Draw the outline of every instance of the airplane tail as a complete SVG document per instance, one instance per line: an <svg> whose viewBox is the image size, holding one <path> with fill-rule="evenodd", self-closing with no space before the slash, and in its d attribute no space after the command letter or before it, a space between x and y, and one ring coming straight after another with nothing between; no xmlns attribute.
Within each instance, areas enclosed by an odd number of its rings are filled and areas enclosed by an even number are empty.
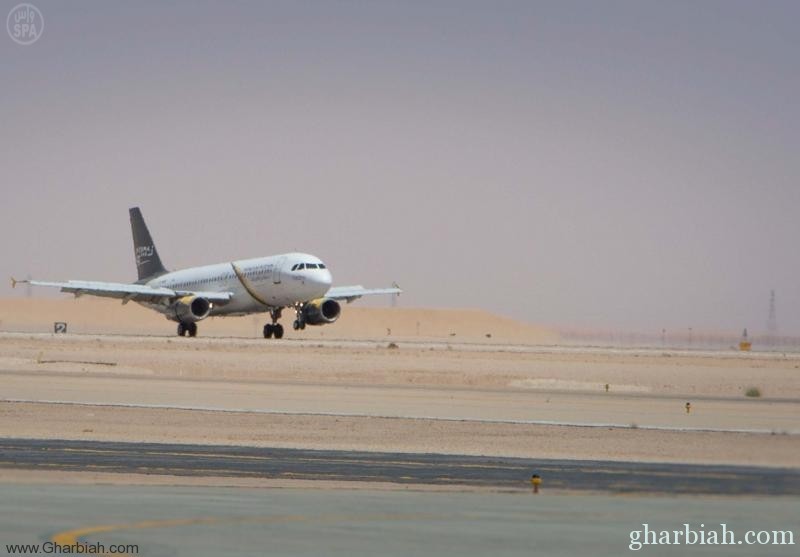
<svg viewBox="0 0 800 557"><path fill-rule="evenodd" d="M141 211L137 206L129 209L133 237L135 258L137 267L139 282L143 282L163 274L168 273L161 261L149 231L145 223Z"/></svg>

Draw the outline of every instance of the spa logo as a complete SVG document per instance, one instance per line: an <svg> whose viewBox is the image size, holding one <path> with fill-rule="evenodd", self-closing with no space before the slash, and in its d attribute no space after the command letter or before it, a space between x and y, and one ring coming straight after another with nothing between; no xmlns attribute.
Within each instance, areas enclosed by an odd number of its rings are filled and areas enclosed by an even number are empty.
<svg viewBox="0 0 800 557"><path fill-rule="evenodd" d="M37 41L43 32L44 24L43 16L37 7L28 3L23 3L17 5L10 10L7 19L7 30L9 35L12 40L21 45L29 45Z"/></svg>
<svg viewBox="0 0 800 557"><path fill-rule="evenodd" d="M143 265L149 262L150 258L154 255L155 251L153 244L148 246L137 246L135 249L136 264L139 266Z"/></svg>

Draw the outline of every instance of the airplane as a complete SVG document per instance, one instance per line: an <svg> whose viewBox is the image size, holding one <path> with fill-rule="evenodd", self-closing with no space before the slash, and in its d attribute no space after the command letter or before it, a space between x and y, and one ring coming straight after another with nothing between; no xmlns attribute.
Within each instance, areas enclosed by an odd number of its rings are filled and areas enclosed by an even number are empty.
<svg viewBox="0 0 800 557"><path fill-rule="evenodd" d="M138 279L134 284L123 283L71 280L64 282L11 279L13 287L21 283L44 287L54 287L78 297L84 295L121 299L123 304L133 301L162 314L169 320L177 322L177 335L195 337L198 331L197 323L211 316L236 316L269 312L272 321L263 327L263 338L283 338L284 328L278 321L286 307L295 310L294 330L302 330L308 325L316 326L334 323L341 314L340 301L351 302L365 295L399 295L402 291L399 287L367 289L361 286L332 287L332 275L326 264L313 255L302 253L289 253L169 271L164 267L139 207L129 209Z"/></svg>

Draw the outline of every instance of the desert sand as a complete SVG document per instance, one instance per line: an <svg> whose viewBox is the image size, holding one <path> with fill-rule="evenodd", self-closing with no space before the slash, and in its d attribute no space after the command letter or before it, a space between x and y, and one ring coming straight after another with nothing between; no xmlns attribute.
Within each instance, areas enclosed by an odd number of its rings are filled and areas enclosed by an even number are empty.
<svg viewBox="0 0 800 557"><path fill-rule="evenodd" d="M392 452L460 454L540 458L692 463L717 463L779 467L797 467L800 455L800 439L793 435L656 431L633 429L571 427L433 420L274 414L208 412L185 410L106 407L20 403L0 403L1 435L5 437L77 439L82 440L179 443Z"/></svg>
<svg viewBox="0 0 800 557"><path fill-rule="evenodd" d="M252 318L230 318L202 325L203 338L175 338L171 324L139 307L81 299L0 301L2 323L0 335L0 437L204 443L286 447L588 459L740 464L800 467L800 354L597 349L557 346L557 336L543 328L520 324L479 311L346 308L341 322L303 337L267 341L254 335ZM69 321L69 335L47 334L52 320ZM751 386L762 392L758 399L744 396Z"/></svg>

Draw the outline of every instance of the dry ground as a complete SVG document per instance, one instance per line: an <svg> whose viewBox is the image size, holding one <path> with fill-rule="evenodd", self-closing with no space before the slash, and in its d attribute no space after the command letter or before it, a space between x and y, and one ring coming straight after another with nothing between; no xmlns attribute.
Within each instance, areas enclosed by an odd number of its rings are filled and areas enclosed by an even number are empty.
<svg viewBox="0 0 800 557"><path fill-rule="evenodd" d="M571 427L386 418L215 412L167 409L153 409L19 403L0 403L0 435L8 437L78 439L232 445L341 450L487 455L564 459L583 459L691 463L723 463L786 467L797 467L800 454L800 440L797 436L732 433L649 431L635 429Z"/></svg>
<svg viewBox="0 0 800 557"><path fill-rule="evenodd" d="M800 461L800 355L723 352L676 352L563 348L536 343L553 339L543 328L522 327L514 334L513 322L478 312L440 312L431 320L425 311L360 309L362 318L373 328L363 335L355 325L329 328L322 340L310 338L268 342L251 336L179 339L156 316L165 336L67 335L0 333L0 400L0 436L252 445L310 448L454 453L559 458L723 463L797 467ZM545 425L545 421L620 423L629 427L582 427ZM428 336L397 332L427 322ZM678 430L697 428L767 431L763 433ZM743 396L748 387L759 387L763 397L754 400ZM50 302L37 315L40 320L53 318ZM389 321L397 327L388 339L380 329ZM662 431L629 428L633 424L663 427ZM3 314L2 329L20 316ZM496 332L488 339L481 331L490 323ZM59 400L92 405L42 403ZM107 314L90 326L101 329ZM693 403L690 415L683 408L687 400ZM155 404L166 408L124 407ZM387 349L388 341L397 342L399 348ZM447 419L412 419L414 415ZM209 408L242 412L203 411ZM502 423L514 420L540 423Z"/></svg>

